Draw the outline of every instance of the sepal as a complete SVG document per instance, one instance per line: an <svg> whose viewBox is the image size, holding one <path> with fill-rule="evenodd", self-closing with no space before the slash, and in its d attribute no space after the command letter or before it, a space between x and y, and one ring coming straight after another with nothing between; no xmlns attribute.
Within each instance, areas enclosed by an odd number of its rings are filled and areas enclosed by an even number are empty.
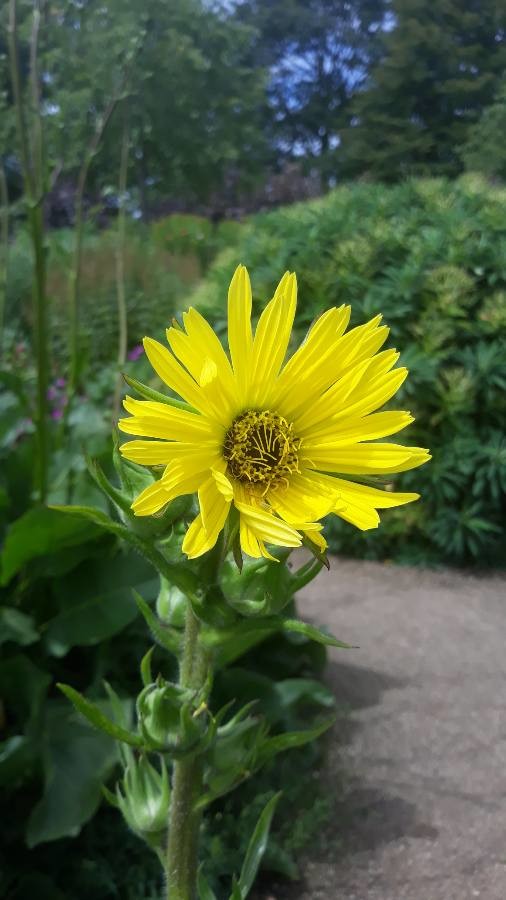
<svg viewBox="0 0 506 900"><path fill-rule="evenodd" d="M126 822L132 830L151 845L162 843L165 834L170 802L170 792L168 771L163 758L159 756L160 770L155 768L144 753L137 757L130 751L127 758L122 781L116 785L116 800Z"/></svg>
<svg viewBox="0 0 506 900"><path fill-rule="evenodd" d="M141 747L143 742L141 736L132 732L108 718L101 710L98 706L90 701L77 691L68 685L58 683L57 686L62 693L71 701L77 711L85 717L94 727L118 741L136 747Z"/></svg>

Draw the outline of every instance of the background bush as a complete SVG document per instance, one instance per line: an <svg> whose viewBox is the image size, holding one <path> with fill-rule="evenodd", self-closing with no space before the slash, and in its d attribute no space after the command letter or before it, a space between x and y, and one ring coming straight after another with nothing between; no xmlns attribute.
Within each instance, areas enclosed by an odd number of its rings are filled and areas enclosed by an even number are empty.
<svg viewBox="0 0 506 900"><path fill-rule="evenodd" d="M135 345L147 334L164 335L164 329L178 308L185 303L189 290L204 273L219 251L238 242L242 227L238 222L226 221L214 224L200 216L173 214L149 224L129 220L125 244L125 290L127 306L129 347ZM85 353L87 363L96 366L114 362L117 355L118 327L115 255L118 238L115 226L98 231L89 225L85 234L80 289L80 310L81 352ZM68 347L69 274L72 268L75 237L71 228L49 231L47 237L48 261L48 295L51 301L51 318L52 357L59 372L65 371ZM6 322L18 339L30 338L32 326L32 253L28 233L20 228L10 248L6 295Z"/></svg>
<svg viewBox="0 0 506 900"><path fill-rule="evenodd" d="M191 301L214 315L219 330L223 328L224 299L234 262L243 262L252 271L254 296L262 302L271 295L281 272L294 268L299 279L298 340L315 316L331 305L352 304L352 325L382 313L391 330L389 345L401 349L400 364L407 365L411 373L394 406L411 410L417 419L404 441L432 448L434 460L422 469L397 477L396 486L422 493L422 502L385 513L380 531L363 534L335 518L328 527L332 548L345 554L417 562L503 564L506 539L501 529L506 509L506 441L504 437L506 372L506 190L491 186L474 175L454 181L420 179L394 187L366 184L341 187L324 198L254 217L241 236L238 247L219 256Z"/></svg>

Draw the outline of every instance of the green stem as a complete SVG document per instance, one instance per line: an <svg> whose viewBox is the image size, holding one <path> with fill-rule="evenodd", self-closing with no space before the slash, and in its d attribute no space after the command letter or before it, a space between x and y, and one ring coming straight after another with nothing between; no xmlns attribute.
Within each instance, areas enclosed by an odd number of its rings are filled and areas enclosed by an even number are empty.
<svg viewBox="0 0 506 900"><path fill-rule="evenodd" d="M201 813L193 808L202 791L203 762L200 756L175 761L173 769L172 792L169 819L169 836L167 852L167 899L172 900L195 900L198 863L198 841ZM203 648L199 644L200 623L188 602L186 617L183 652L181 661L179 682L181 686L197 689L201 688L206 678L207 662Z"/></svg>
<svg viewBox="0 0 506 900"><path fill-rule="evenodd" d="M10 0L8 35L10 70L24 183L28 204L28 218L34 254L35 267L34 288L34 310L37 371L37 400L36 425L37 451L35 455L35 480L40 500L44 503L47 495L48 448L47 395L49 366L48 353L48 334L46 288L46 270L42 200L43 173L34 166L31 156L29 138L25 120L23 99L21 86L17 40L17 19L16 0ZM38 97L37 50L39 5L35 5L36 18L32 35L30 62L33 98ZM35 127L36 161L39 162L40 108L33 112L37 123Z"/></svg>
<svg viewBox="0 0 506 900"><path fill-rule="evenodd" d="M90 168L93 161L99 150L104 134L119 100L117 94L109 103L98 123L84 157L78 176L75 199L75 212L74 233L75 237L72 268L70 273L69 288L69 369L68 402L66 413L67 419L79 378L79 332L80 292L82 265L84 222L84 196Z"/></svg>
<svg viewBox="0 0 506 900"><path fill-rule="evenodd" d="M118 322L118 350L117 361L118 369L117 373L113 409L113 420L115 424L119 416L123 379L121 373L126 360L127 348L127 314L125 284L125 271L124 256L126 224L126 196L128 165L129 143L128 110L125 105L119 179L119 189L120 205L118 219L118 233L115 257L116 261L116 279Z"/></svg>

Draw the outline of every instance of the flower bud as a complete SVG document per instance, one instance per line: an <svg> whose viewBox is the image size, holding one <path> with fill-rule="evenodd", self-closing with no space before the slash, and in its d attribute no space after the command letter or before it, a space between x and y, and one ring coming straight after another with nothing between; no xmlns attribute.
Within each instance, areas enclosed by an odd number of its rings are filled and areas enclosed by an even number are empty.
<svg viewBox="0 0 506 900"><path fill-rule="evenodd" d="M185 596L176 586L169 584L165 578L161 577L161 585L159 594L156 603L156 611L159 618L163 624L178 628L184 627L185 614L188 602Z"/></svg>
<svg viewBox="0 0 506 900"><path fill-rule="evenodd" d="M169 809L170 793L168 773L163 758L160 758L161 766L160 772L149 762L146 756L142 754L137 760L132 753L125 770L123 781L117 785L116 792L119 807L129 827L137 834L152 843L149 839L165 831Z"/></svg>
<svg viewBox="0 0 506 900"><path fill-rule="evenodd" d="M188 700L188 692L176 685L160 679L157 683L149 685L140 693L138 700L138 714L141 728L149 742L159 749L167 749L178 740L180 728L180 714L183 703Z"/></svg>

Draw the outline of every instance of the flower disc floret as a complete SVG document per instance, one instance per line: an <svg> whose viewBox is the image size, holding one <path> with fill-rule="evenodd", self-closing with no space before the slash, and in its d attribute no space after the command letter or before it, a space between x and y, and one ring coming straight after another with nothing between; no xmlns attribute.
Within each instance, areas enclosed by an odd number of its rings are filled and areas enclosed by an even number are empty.
<svg viewBox="0 0 506 900"><path fill-rule="evenodd" d="M235 419L226 434L223 449L223 456L227 463L227 474L241 482L251 486L259 485L265 493L279 484L289 485L289 475L299 471L298 456L301 440L293 435L293 425L282 416L267 410L263 411L247 410Z"/></svg>

